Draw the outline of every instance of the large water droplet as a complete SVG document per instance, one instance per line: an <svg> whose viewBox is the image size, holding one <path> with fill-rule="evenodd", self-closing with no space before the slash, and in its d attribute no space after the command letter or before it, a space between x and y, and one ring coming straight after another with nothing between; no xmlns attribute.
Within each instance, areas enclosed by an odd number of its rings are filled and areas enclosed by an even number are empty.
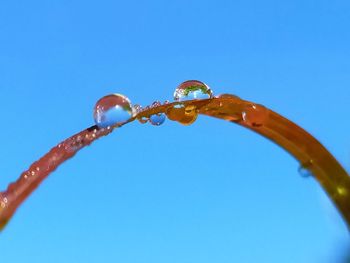
<svg viewBox="0 0 350 263"><path fill-rule="evenodd" d="M158 114L154 114L150 116L149 120L152 125L154 125L158 126L164 123L165 119L166 119L166 115L163 113L156 113Z"/></svg>
<svg viewBox="0 0 350 263"><path fill-rule="evenodd" d="M179 101L191 100L202 99L208 99L213 97L212 91L211 90L205 83L195 80L190 80L182 83L177 87L174 93L174 100Z"/></svg>
<svg viewBox="0 0 350 263"><path fill-rule="evenodd" d="M131 104L128 98L123 95L119 94L112 94L104 97L99 100L96 104L94 110L94 119L97 126L101 128L105 128L109 126L114 126L119 124L119 125L124 123L132 117L132 109Z"/></svg>

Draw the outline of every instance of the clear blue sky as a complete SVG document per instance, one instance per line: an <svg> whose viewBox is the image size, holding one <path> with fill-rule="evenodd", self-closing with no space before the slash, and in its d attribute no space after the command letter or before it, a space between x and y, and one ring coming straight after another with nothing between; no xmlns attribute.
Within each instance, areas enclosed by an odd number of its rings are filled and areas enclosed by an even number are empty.
<svg viewBox="0 0 350 263"><path fill-rule="evenodd" d="M230 93L268 106L304 127L324 143L349 171L350 165L349 109L350 93L350 4L347 0L227 1L81 1L34 1L2 1L0 8L0 110L2 117L0 160L0 185L3 189L34 161L63 139L93 124L92 109L99 97L115 92L127 95L132 102L147 105L156 100L171 99L176 86L186 79L199 79L209 84L216 94ZM202 117L189 128L167 120L161 127L133 123L100 140L81 152L51 175L23 205L0 237L0 262L76 262L171 263L254 262L328 263L340 258L349 239L345 226L314 179L302 179L297 172L298 164L289 154L265 139L240 127L223 121Z"/></svg>

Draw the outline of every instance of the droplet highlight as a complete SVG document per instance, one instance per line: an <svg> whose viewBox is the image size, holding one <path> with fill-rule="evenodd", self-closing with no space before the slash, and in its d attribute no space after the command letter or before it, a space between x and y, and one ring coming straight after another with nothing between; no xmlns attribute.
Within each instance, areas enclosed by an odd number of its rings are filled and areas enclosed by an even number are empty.
<svg viewBox="0 0 350 263"><path fill-rule="evenodd" d="M111 94L99 99L94 108L94 119L97 126L101 128L106 128L110 126L120 125L124 123L132 117L133 112L130 101L126 96L119 94Z"/></svg>
<svg viewBox="0 0 350 263"><path fill-rule="evenodd" d="M213 97L213 94L210 88L204 83L200 81L194 80L190 80L182 83L177 87L174 93L174 100L177 101L195 100L200 99L208 99Z"/></svg>

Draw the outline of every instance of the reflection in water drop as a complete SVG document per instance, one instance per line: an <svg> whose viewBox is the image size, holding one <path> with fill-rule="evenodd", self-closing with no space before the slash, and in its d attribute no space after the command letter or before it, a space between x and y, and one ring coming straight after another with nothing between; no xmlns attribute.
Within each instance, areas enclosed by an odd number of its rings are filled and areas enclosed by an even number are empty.
<svg viewBox="0 0 350 263"><path fill-rule="evenodd" d="M96 104L94 110L94 119L97 126L101 128L106 128L109 126L119 125L124 123L132 117L132 111L131 104L128 98L120 94L112 94L104 97L99 100Z"/></svg>
<svg viewBox="0 0 350 263"><path fill-rule="evenodd" d="M157 113L159 114L155 114L151 115L149 119L151 124L154 125L158 126L164 123L165 119L166 119L166 115L163 113Z"/></svg>
<svg viewBox="0 0 350 263"><path fill-rule="evenodd" d="M200 99L208 99L213 97L212 91L211 90L207 85L202 82L195 80L190 80L182 83L177 87L174 93L174 100L179 101L191 100Z"/></svg>

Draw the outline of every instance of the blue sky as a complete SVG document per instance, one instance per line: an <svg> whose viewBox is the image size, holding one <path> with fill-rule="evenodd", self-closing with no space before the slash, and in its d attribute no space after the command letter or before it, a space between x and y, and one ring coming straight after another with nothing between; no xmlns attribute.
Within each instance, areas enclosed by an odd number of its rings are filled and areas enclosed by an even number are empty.
<svg viewBox="0 0 350 263"><path fill-rule="evenodd" d="M322 1L251 1L36 1L3 1L0 7L0 87L2 120L0 158L0 185L3 189L34 161L63 139L93 124L92 109L98 98L111 93L123 93L133 102L146 105L154 101L170 99L177 85L186 79L198 79L207 83L216 94L229 93L263 104L296 122L317 137L346 168L350 170L349 108L350 66L350 3L344 0ZM21 207L0 238L0 259L5 262L170 262L306 262L332 262L340 258L349 240L347 229L314 179L302 179L297 171L298 164L292 157L277 146L250 131L223 121L201 117L193 125L186 127L168 120L160 127L132 123L95 143L59 168Z"/></svg>

